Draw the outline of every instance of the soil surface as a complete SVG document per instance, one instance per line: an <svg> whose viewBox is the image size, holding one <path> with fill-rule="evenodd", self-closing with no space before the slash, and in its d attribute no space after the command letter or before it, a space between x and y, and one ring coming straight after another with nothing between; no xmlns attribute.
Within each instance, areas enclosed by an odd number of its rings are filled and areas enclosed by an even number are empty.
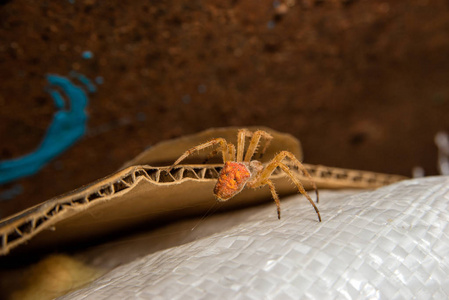
<svg viewBox="0 0 449 300"><path fill-rule="evenodd" d="M75 0L60 1L4 0L0 2L0 161L10 160L34 151L43 139L55 112L54 102L47 90L46 74L68 76L72 70L84 75L96 85L97 92L89 94L87 132L80 140L36 174L0 186L0 218L81 186L116 171L123 163L157 142L213 127L261 125L292 134L301 140L307 163L409 175L414 165L423 167L427 175L436 174L437 151L433 139L438 131L449 130L449 2L445 0L376 1L358 0L192 1L115 1Z"/></svg>

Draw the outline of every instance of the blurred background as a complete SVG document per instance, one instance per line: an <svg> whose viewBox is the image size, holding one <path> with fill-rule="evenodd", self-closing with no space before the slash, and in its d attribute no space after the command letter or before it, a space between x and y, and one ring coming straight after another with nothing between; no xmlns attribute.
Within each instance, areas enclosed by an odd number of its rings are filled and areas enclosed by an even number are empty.
<svg viewBox="0 0 449 300"><path fill-rule="evenodd" d="M214 127L261 125L292 134L301 140L307 163L406 175L411 177L412 167L421 166L426 175L437 174L437 152L434 135L449 128L449 2L445 0L376 1L346 0L202 1L198 0L130 1L63 0L59 1L2 0L0 8L0 218L81 186L114 172L126 161L158 142Z"/></svg>

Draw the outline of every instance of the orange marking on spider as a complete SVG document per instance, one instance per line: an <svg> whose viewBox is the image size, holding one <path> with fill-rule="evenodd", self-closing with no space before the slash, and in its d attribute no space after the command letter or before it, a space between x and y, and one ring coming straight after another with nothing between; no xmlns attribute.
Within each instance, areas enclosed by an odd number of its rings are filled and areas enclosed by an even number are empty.
<svg viewBox="0 0 449 300"><path fill-rule="evenodd" d="M251 174L247 167L243 163L231 162L227 161L225 164L219 175L219 177L214 189L214 194L218 201L225 201L231 198L238 193L243 189L246 183L251 176Z"/></svg>
<svg viewBox="0 0 449 300"><path fill-rule="evenodd" d="M222 138L216 138L192 148L188 150L176 160L170 169L177 165L188 156L195 152L212 146L219 145L219 149L213 152L216 153L222 152L224 166L220 173L214 189L214 194L218 201L226 201L233 197L242 191L245 186L252 188L257 188L268 184L269 188L276 205L278 218L280 219L280 201L273 183L269 178L274 171L279 167L293 182L297 187L300 193L304 195L311 204L317 213L318 219L321 223L321 217L318 208L305 190L300 181L283 161L286 159L290 160L310 181L316 193L318 203L318 191L316 185L311 176L299 160L290 152L286 151L282 151L275 156L271 161L264 165L259 161L251 159L257 151L258 146L261 138L266 140L265 144L259 155L263 155L273 137L267 132L260 130L253 132L246 129L238 130L237 151L235 146ZM247 136L251 138L249 145L244 156L245 140Z"/></svg>

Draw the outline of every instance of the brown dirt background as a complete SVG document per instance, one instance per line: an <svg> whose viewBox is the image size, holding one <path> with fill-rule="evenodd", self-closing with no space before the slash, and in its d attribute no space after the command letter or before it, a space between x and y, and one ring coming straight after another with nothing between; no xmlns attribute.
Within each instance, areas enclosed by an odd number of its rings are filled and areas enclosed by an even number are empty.
<svg viewBox="0 0 449 300"><path fill-rule="evenodd" d="M51 162L37 174L0 187L0 193L20 184L24 191L12 200L0 202L0 218L98 179L118 169L123 163L157 142L213 127L261 125L292 134L301 140L307 163L409 175L413 166L423 166L427 175L436 173L437 152L433 141L435 133L449 128L449 0L373 1L364 0L344 1L293 0L277 1L201 1L197 0L159 1L102 1L88 0L60 1L2 0L0 4L0 160L8 160L33 151L42 139L55 111L53 101L47 92L45 75L51 73L65 76L74 69L92 79L102 75L104 82L90 98L88 108L88 133L72 147ZM85 50L93 51L93 59L82 59Z"/></svg>

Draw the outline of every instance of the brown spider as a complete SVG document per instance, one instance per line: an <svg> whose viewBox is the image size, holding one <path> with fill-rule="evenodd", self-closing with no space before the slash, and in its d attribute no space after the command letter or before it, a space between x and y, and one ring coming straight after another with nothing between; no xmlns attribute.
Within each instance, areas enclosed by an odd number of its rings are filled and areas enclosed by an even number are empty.
<svg viewBox="0 0 449 300"><path fill-rule="evenodd" d="M281 151L269 162L265 166L259 161L251 159L256 152L261 138L266 140L265 146L260 153L261 156L265 151L273 137L267 132L260 130L253 132L246 129L241 129L238 131L237 152L234 145L228 142L223 138L216 138L192 148L188 150L176 160L170 169L177 165L183 160L196 151L219 144L221 146L211 154L216 154L221 151L223 156L224 166L221 171L217 182L214 189L214 194L218 201L222 202L228 200L236 195L246 186L253 188L258 188L267 184L277 207L278 220L280 217L280 201L273 183L269 178L276 168L278 167L285 172L298 188L299 192L305 196L314 208L318 216L318 220L321 222L320 212L298 179L284 162L282 161L287 158L305 174L309 178L316 193L318 203L318 191L316 186L310 175L302 164L291 152L285 151ZM244 157L245 137L251 137L250 143Z"/></svg>

